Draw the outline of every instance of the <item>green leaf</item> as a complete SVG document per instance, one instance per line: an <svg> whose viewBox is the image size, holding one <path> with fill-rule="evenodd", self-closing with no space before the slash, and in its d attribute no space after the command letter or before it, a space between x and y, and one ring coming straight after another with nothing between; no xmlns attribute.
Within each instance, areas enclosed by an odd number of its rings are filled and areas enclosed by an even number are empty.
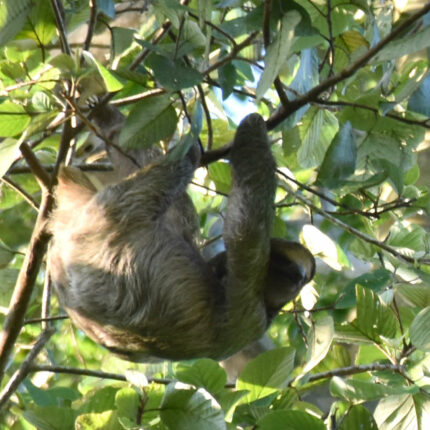
<svg viewBox="0 0 430 430"><path fill-rule="evenodd" d="M177 122L177 117L169 96L164 95L162 96L145 99L136 104L131 110L121 131L120 138L120 145L129 148L145 148L164 139L171 137L175 131Z"/></svg>
<svg viewBox="0 0 430 430"><path fill-rule="evenodd" d="M300 135L302 143L298 153L298 161L300 165L305 168L309 168L317 166L321 163L329 146L337 132L338 128L338 122L336 117L330 112L312 107L306 114L299 128Z"/></svg>
<svg viewBox="0 0 430 430"><path fill-rule="evenodd" d="M373 64L380 62L393 60L405 55L410 55L416 52L430 47L430 27L428 26L423 28L424 29L409 36L403 36L390 43L371 59L370 63Z"/></svg>
<svg viewBox="0 0 430 430"><path fill-rule="evenodd" d="M4 140L0 143L0 177L4 176L12 164L19 155L20 153L19 148L21 143L14 139L9 138Z"/></svg>
<svg viewBox="0 0 430 430"><path fill-rule="evenodd" d="M176 376L180 381L199 387L203 387L210 393L215 394L223 390L227 380L227 376L225 370L216 362L210 359L201 359L191 364L181 363L178 366L176 370Z"/></svg>
<svg viewBox="0 0 430 430"><path fill-rule="evenodd" d="M192 87L201 83L203 76L199 72L192 68L185 65L179 61L173 61L163 56L152 54L147 63L152 69L156 78L162 86L171 91L177 91L183 89Z"/></svg>
<svg viewBox="0 0 430 430"><path fill-rule="evenodd" d="M349 121L342 126L330 145L326 153L317 178L321 183L330 188L334 188L342 184L342 181L352 175L355 170L357 155L357 148L351 124Z"/></svg>
<svg viewBox="0 0 430 430"><path fill-rule="evenodd" d="M216 400L203 389L195 390L178 389L176 384L169 384L166 389L161 406L160 416L164 424L170 428L177 430L226 430L226 425L224 419L224 414Z"/></svg>
<svg viewBox="0 0 430 430"><path fill-rule="evenodd" d="M349 343L356 344L373 344L373 342L366 336L362 333L355 327L349 323L342 323L340 324L335 324L335 340L342 343L349 344Z"/></svg>
<svg viewBox="0 0 430 430"><path fill-rule="evenodd" d="M217 191L223 193L228 194L231 184L231 173L230 164L223 162L216 162L210 164L209 169L209 177L215 184Z"/></svg>
<svg viewBox="0 0 430 430"><path fill-rule="evenodd" d="M356 304L356 285L358 284L375 292L378 293L385 289L386 286L392 277L391 272L385 269L377 269L377 270L363 274L351 280L343 290L336 303L336 309L349 308Z"/></svg>
<svg viewBox="0 0 430 430"><path fill-rule="evenodd" d="M28 18L28 23L24 28L23 32L18 36L23 37L27 37L35 40L38 44L47 45L56 34L56 26L51 4L50 2L39 1L38 3L34 5Z"/></svg>
<svg viewBox="0 0 430 430"><path fill-rule="evenodd" d="M67 74L70 73L70 74L74 73L76 68L74 60L69 55L65 54L62 53L57 55L49 60L49 64L50 64L62 71L62 72Z"/></svg>
<svg viewBox="0 0 430 430"><path fill-rule="evenodd" d="M372 415L364 406L360 405L354 405L349 409L347 413L342 420L339 430L378 430L376 423Z"/></svg>
<svg viewBox="0 0 430 430"><path fill-rule="evenodd" d="M405 227L401 225L395 224L390 229L390 235L387 241L387 244L398 249L406 254L410 254L410 250L418 251L422 251L425 247L426 236L426 232L421 226L417 225L412 225Z"/></svg>
<svg viewBox="0 0 430 430"><path fill-rule="evenodd" d="M422 308L430 306L430 286L426 284L401 284L396 286L396 292L400 293L403 298L409 303L414 306Z"/></svg>
<svg viewBox="0 0 430 430"><path fill-rule="evenodd" d="M37 407L30 404L26 404L27 409L21 413L25 419L39 430L72 430L74 427L74 411L68 407L59 407L53 406Z"/></svg>
<svg viewBox="0 0 430 430"><path fill-rule="evenodd" d="M381 336L391 338L395 337L397 324L396 319L391 309L382 304L378 296L372 291L359 285L356 286L357 304L357 317L352 324L365 335L376 342L379 342Z"/></svg>
<svg viewBox="0 0 430 430"><path fill-rule="evenodd" d="M15 253L0 240L0 269L2 269L8 266L9 262L15 257Z"/></svg>
<svg viewBox="0 0 430 430"><path fill-rule="evenodd" d="M343 379L336 376L332 378L330 385L330 392L333 396L341 398L349 402L370 401L380 399L387 396L392 395L414 392L420 390L415 386L410 387L398 386L391 386L365 381L353 379Z"/></svg>
<svg viewBox="0 0 430 430"><path fill-rule="evenodd" d="M306 364L303 369L302 374L307 373L326 357L326 355L331 347L334 334L334 329L333 318L328 315L321 318L317 318L312 328L307 356Z"/></svg>
<svg viewBox="0 0 430 430"><path fill-rule="evenodd" d="M319 430L325 430L326 428L323 421L314 416L302 411L290 410L276 410L268 413L256 423L259 430L302 430L306 429Z"/></svg>
<svg viewBox="0 0 430 430"><path fill-rule="evenodd" d="M0 46L3 46L17 34L21 30L25 23L29 12L32 6L32 0L6 0L1 2L0 3Z"/></svg>
<svg viewBox="0 0 430 430"><path fill-rule="evenodd" d="M135 33L136 35L136 30L127 28L118 27L114 27L111 29L112 35L112 46L115 58L129 49L132 45L134 38Z"/></svg>
<svg viewBox="0 0 430 430"><path fill-rule="evenodd" d="M115 403L117 410L118 416L122 417L126 417L131 420L135 420L138 415L140 406L140 399L138 393L134 389L127 387L119 390L116 394L115 399Z"/></svg>
<svg viewBox="0 0 430 430"><path fill-rule="evenodd" d="M24 131L30 122L31 118L30 117L22 106L15 103L8 101L6 101L0 104L0 137L12 137L17 135Z"/></svg>
<svg viewBox="0 0 430 430"><path fill-rule="evenodd" d="M261 99L270 87L289 57L294 35L295 28L301 19L301 15L297 11L293 10L294 11L287 12L282 19L280 31L277 37L269 46L264 60L265 62L265 68L258 84L256 92L257 100Z"/></svg>
<svg viewBox="0 0 430 430"><path fill-rule="evenodd" d="M428 117L430 116L430 75L427 75L421 83L420 87L414 92L410 98L408 104L408 109L422 114Z"/></svg>
<svg viewBox="0 0 430 430"><path fill-rule="evenodd" d="M430 306L422 309L414 319L411 325L410 330L410 338L413 345L417 348L421 350L429 352L430 350L430 339L429 335L430 331Z"/></svg>
<svg viewBox="0 0 430 430"><path fill-rule="evenodd" d="M412 395L405 395L391 396L381 400L378 404L374 413L374 416L380 430L425 430L429 427L430 407L430 402L426 393Z"/></svg>
<svg viewBox="0 0 430 430"><path fill-rule="evenodd" d="M110 71L99 62L95 58L90 52L84 50L83 54L87 62L91 65L95 66L100 74L104 82L107 91L111 92L115 92L121 90L124 86L123 82L120 80L114 72Z"/></svg>
<svg viewBox="0 0 430 430"><path fill-rule="evenodd" d="M110 410L99 413L91 413L78 416L75 423L75 429L84 430L118 430L119 426L117 415L117 411Z"/></svg>
<svg viewBox="0 0 430 430"><path fill-rule="evenodd" d="M279 390L286 388L290 380L290 376L294 366L295 349L288 347L284 347L264 352L248 363L245 368L241 373L237 382L237 389L242 390L248 390L249 394L243 399L248 403L267 396Z"/></svg>

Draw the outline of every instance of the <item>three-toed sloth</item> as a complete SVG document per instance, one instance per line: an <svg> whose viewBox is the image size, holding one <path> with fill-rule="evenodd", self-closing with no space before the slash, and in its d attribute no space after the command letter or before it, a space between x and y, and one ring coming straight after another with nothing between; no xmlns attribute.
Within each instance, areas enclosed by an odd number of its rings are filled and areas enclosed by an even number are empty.
<svg viewBox="0 0 430 430"><path fill-rule="evenodd" d="M77 169L62 167L56 192L57 206L50 223L53 237L50 253L51 275L62 305L75 323L91 338L113 352L131 361L151 361L155 358L176 360L203 357L224 359L260 337L284 304L295 297L303 285L312 279L315 265L313 257L307 249L298 243L270 237L274 217L275 173L276 164L272 155L264 121L260 115L253 114L246 117L238 127L230 153L232 184L223 231L225 251L206 262L195 243L195 224L191 220L186 188L199 161L194 148L179 161L167 156L144 167L126 178L97 191L85 175Z"/></svg>

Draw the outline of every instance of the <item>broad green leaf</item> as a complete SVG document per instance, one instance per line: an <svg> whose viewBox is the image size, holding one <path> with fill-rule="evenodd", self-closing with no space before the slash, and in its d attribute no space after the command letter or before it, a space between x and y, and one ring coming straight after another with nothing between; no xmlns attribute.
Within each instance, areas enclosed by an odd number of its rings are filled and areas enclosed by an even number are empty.
<svg viewBox="0 0 430 430"><path fill-rule="evenodd" d="M26 410L22 412L22 416L39 430L65 429L69 430L73 429L74 419L74 411L68 407L63 407L51 406L39 407L29 404L27 404Z"/></svg>
<svg viewBox="0 0 430 430"><path fill-rule="evenodd" d="M403 169L399 169L399 167L391 163L385 159L381 159L377 160L373 160L372 164L384 172L394 189L398 195L402 195L404 187L403 174Z"/></svg>
<svg viewBox="0 0 430 430"><path fill-rule="evenodd" d="M430 428L430 403L428 395L424 394L391 396L381 400L378 404L374 413L375 419L378 425L378 430L425 430Z"/></svg>
<svg viewBox="0 0 430 430"><path fill-rule="evenodd" d="M233 391L225 390L217 394L217 399L221 407L225 414L226 420L231 420L231 416L233 415L236 406L240 401L247 393L247 391L239 391L237 390Z"/></svg>
<svg viewBox="0 0 430 430"><path fill-rule="evenodd" d="M331 112L311 107L304 117L302 123L299 127L299 131L302 143L298 153L298 161L300 165L305 168L317 167L322 161L329 146L337 132L338 128L338 122L336 117Z"/></svg>
<svg viewBox="0 0 430 430"><path fill-rule="evenodd" d="M334 334L334 329L333 318L329 315L321 318L317 318L311 330L311 334L309 338L309 343L306 364L302 372L303 374L308 372L314 368L317 364L323 360L331 347Z"/></svg>
<svg viewBox="0 0 430 430"><path fill-rule="evenodd" d="M307 247L313 255L317 256L321 259L328 265L335 270L340 271L343 267L339 260L338 248L333 240L315 226L308 224L303 227L302 236Z"/></svg>
<svg viewBox="0 0 430 430"><path fill-rule="evenodd" d="M412 323L410 329L410 338L413 345L419 349L430 353L430 335L429 337L430 329L430 306L421 310L415 318Z"/></svg>
<svg viewBox="0 0 430 430"><path fill-rule="evenodd" d="M166 57L154 54L153 53L147 63L152 68L157 80L161 83L161 85L171 91L177 91L183 89L192 87L199 84L202 81L203 77L198 71L177 61L175 62Z"/></svg>
<svg viewBox="0 0 430 430"><path fill-rule="evenodd" d="M20 33L19 37L27 37L35 40L38 44L47 45L56 34L56 28L55 19L52 10L51 2L39 1L32 9L28 17L28 21L24 28L22 33Z"/></svg>
<svg viewBox="0 0 430 430"><path fill-rule="evenodd" d="M401 284L396 286L396 292L400 293L403 298L409 303L414 306L422 308L430 306L430 286L426 284Z"/></svg>
<svg viewBox="0 0 430 430"><path fill-rule="evenodd" d="M369 47L369 43L361 33L357 31L346 31L340 35L340 37L347 48L350 53L351 51L351 53L360 48L366 47L367 48Z"/></svg>
<svg viewBox="0 0 430 430"><path fill-rule="evenodd" d="M0 269L7 267L7 266L11 260L15 257L15 253L0 240Z"/></svg>
<svg viewBox="0 0 430 430"><path fill-rule="evenodd" d="M206 44L206 38L197 23L191 20L186 20L182 31L181 38L181 43L190 45L195 48L203 48Z"/></svg>
<svg viewBox="0 0 430 430"><path fill-rule="evenodd" d="M392 338L396 335L397 321L391 309L384 305L382 303L377 295L372 291L357 284L356 286L357 304L357 317L352 324L365 335L376 342L379 342L381 336Z"/></svg>
<svg viewBox="0 0 430 430"><path fill-rule="evenodd" d="M424 29L409 36L403 36L390 43L377 54L372 59L370 63L373 64L380 62L393 60L405 55L410 55L416 52L430 47L430 27L428 26L423 28Z"/></svg>
<svg viewBox="0 0 430 430"><path fill-rule="evenodd" d="M230 164L223 162L216 162L210 164L209 169L209 177L215 184L217 191L223 193L227 194L230 190L231 182L231 173Z"/></svg>
<svg viewBox="0 0 430 430"><path fill-rule="evenodd" d="M323 421L314 416L302 411L290 410L276 410L268 413L262 418L258 420L257 427L260 430L302 430L306 429L319 430L325 430L326 428Z"/></svg>
<svg viewBox="0 0 430 430"><path fill-rule="evenodd" d="M102 78L106 87L106 90L110 92L115 92L121 90L124 86L123 82L116 76L114 72L110 71L105 67L97 60L95 58L90 52L84 51L83 53L85 58L90 65L94 65L96 67Z"/></svg>
<svg viewBox="0 0 430 430"><path fill-rule="evenodd" d="M62 71L64 73L74 73L76 68L74 60L69 55L63 54L58 54L49 60L49 64L50 64Z"/></svg>
<svg viewBox="0 0 430 430"><path fill-rule="evenodd" d="M377 270L363 274L351 280L342 291L341 294L336 303L336 308L349 308L356 304L356 285L358 284L375 292L378 293L384 290L392 277L392 273L385 269L377 269Z"/></svg>
<svg viewBox="0 0 430 430"><path fill-rule="evenodd" d="M126 417L134 421L138 415L140 406L141 405L139 396L137 392L132 388L127 387L119 390L116 394L115 400L115 404L117 409L117 413L119 417Z"/></svg>
<svg viewBox="0 0 430 430"><path fill-rule="evenodd" d="M12 137L17 135L24 131L31 121L31 117L27 114L25 110L22 106L15 103L8 101L6 101L0 104L0 137Z"/></svg>
<svg viewBox="0 0 430 430"><path fill-rule="evenodd" d="M129 49L132 45L136 31L133 29L118 27L114 27L111 29L112 35L112 46L115 58Z"/></svg>
<svg viewBox="0 0 430 430"><path fill-rule="evenodd" d="M370 401L380 399L387 396L392 395L414 392L418 392L418 387L396 386L391 386L365 381L354 379L344 379L336 376L332 378L330 385L330 391L333 396L338 397L350 402Z"/></svg>
<svg viewBox="0 0 430 430"><path fill-rule="evenodd" d="M265 64L265 68L258 84L256 92L257 100L261 99L270 87L284 65L290 55L290 51L293 41L295 28L301 19L301 15L297 11L293 11L287 12L282 19L279 33L275 40L269 46L264 60Z"/></svg>
<svg viewBox="0 0 430 430"><path fill-rule="evenodd" d="M117 430L119 427L119 423L117 417L117 411L110 410L98 413L90 413L81 415L76 418L75 425L74 429L85 430Z"/></svg>
<svg viewBox="0 0 430 430"><path fill-rule="evenodd" d="M0 142L0 177L4 176L12 164L19 155L20 154L19 147L21 143L13 138L8 138Z"/></svg>
<svg viewBox="0 0 430 430"><path fill-rule="evenodd" d="M152 2L156 14L160 14L161 15L169 20L175 28L179 28L180 22L181 17L186 10L187 9L175 0L156 0Z"/></svg>
<svg viewBox="0 0 430 430"><path fill-rule="evenodd" d="M421 226L417 225L413 225L406 227L405 226L396 224L390 228L390 235L387 241L389 245L410 254L410 250L420 251L424 249L426 241L426 232Z"/></svg>
<svg viewBox="0 0 430 430"><path fill-rule="evenodd" d="M430 75L427 75L421 83L420 87L414 92L410 98L408 104L408 109L409 109L422 114L428 117L430 116Z"/></svg>
<svg viewBox="0 0 430 430"><path fill-rule="evenodd" d="M91 392L87 393L85 402L83 402L78 410L80 414L93 413L97 413L107 411L115 408L115 398L118 388L110 386L106 386L101 389Z"/></svg>
<svg viewBox="0 0 430 430"><path fill-rule="evenodd" d="M175 131L177 122L177 117L169 96L165 95L163 96L150 98L142 100L133 107L121 131L120 138L120 145L129 148L137 148L148 147L155 143L172 136Z"/></svg>
<svg viewBox="0 0 430 430"><path fill-rule="evenodd" d="M341 324L335 324L335 335L334 337L336 341L348 344L350 343L355 344L374 344L371 340L350 323L343 323Z"/></svg>
<svg viewBox="0 0 430 430"><path fill-rule="evenodd" d="M225 370L215 361L208 359L201 359L191 364L181 363L178 366L176 370L176 377L181 381L195 386L205 388L209 393L216 394L223 389L227 381L227 376Z"/></svg>
<svg viewBox="0 0 430 430"><path fill-rule="evenodd" d="M334 188L342 184L342 181L354 174L357 156L357 148L351 124L349 121L342 126L330 145L326 153L318 174L318 181L330 188Z"/></svg>
<svg viewBox="0 0 430 430"><path fill-rule="evenodd" d="M160 411L161 419L165 425L176 430L226 430L226 425L224 419L224 414L216 400L203 389L198 390L177 388L180 384L169 384L166 388Z"/></svg>
<svg viewBox="0 0 430 430"><path fill-rule="evenodd" d="M269 395L279 390L286 388L291 378L291 373L293 369L295 353L295 349L288 347L278 348L264 352L249 362L239 376L237 383L237 389L242 390L248 390L249 394L243 399L247 402L251 402Z"/></svg>
<svg viewBox="0 0 430 430"><path fill-rule="evenodd" d="M0 2L0 46L3 46L19 32L25 24L27 16L32 6L32 0L5 0Z"/></svg>
<svg viewBox="0 0 430 430"><path fill-rule="evenodd" d="M354 405L348 410L347 414L343 418L339 430L378 430L377 425L371 413L368 409L361 405Z"/></svg>

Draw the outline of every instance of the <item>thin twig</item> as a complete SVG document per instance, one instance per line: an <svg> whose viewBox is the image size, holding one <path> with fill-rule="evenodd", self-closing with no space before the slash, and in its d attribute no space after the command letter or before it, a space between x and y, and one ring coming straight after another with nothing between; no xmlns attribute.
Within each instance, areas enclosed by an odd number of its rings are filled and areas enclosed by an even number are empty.
<svg viewBox="0 0 430 430"><path fill-rule="evenodd" d="M90 12L90 18L88 26L88 28L85 40L83 45L83 49L84 51L88 51L90 49L91 43L94 33L97 21L98 8L97 7L97 1L95 0L89 0Z"/></svg>
<svg viewBox="0 0 430 430"><path fill-rule="evenodd" d="M27 202L34 210L38 211L39 207L39 203L25 190L18 184L10 179L9 177L5 176L1 178L0 179L0 180L23 197L23 199L27 201Z"/></svg>
<svg viewBox="0 0 430 430"><path fill-rule="evenodd" d="M57 30L58 30L60 42L61 43L62 51L68 55L71 55L70 45L68 44L66 28L64 21L64 12L63 7L60 1L56 0L51 0L51 6L53 10L55 18Z"/></svg>
<svg viewBox="0 0 430 430"><path fill-rule="evenodd" d="M309 200L300 194L291 190L295 197L311 209L320 214L334 224L343 229L363 240L384 250L403 262L417 264L430 265L430 258L414 258L406 256L402 254L383 242L379 241L368 235L343 222L337 218L331 215L321 208L316 206ZM283 172L277 171L280 175L284 176Z"/></svg>
<svg viewBox="0 0 430 430"><path fill-rule="evenodd" d="M30 372L48 372L69 374L73 375L86 376L90 376L103 379L110 379L122 381L127 381L126 377L121 374L112 373L100 371L85 369L62 366L38 365L34 365L30 367ZM148 382L152 382L164 385L167 385L173 381L169 379L159 378L147 378Z"/></svg>
<svg viewBox="0 0 430 430"><path fill-rule="evenodd" d="M38 215L27 252L19 273L9 307L9 310L3 325L0 335L0 381L2 380L5 368L9 360L13 347L23 325L25 315L34 287L38 273L44 257L50 236L47 230L47 219L53 207L53 197L49 190L42 190L42 200Z"/></svg>
<svg viewBox="0 0 430 430"><path fill-rule="evenodd" d="M425 6L412 15L404 21L389 34L354 62L345 68L336 75L330 77L318 85L314 87L302 96L290 101L288 107L283 106L267 120L268 129L271 130L282 122L293 113L310 102L315 101L319 95L328 90L337 84L347 79L356 73L359 69L365 65L389 43L399 36L412 24L430 11L430 1Z"/></svg>
<svg viewBox="0 0 430 430"><path fill-rule="evenodd" d="M314 374L308 377L307 382L314 382L323 379L331 378L337 376L348 376L356 374L363 373L371 371L392 371L400 374L403 376L405 375L405 371L403 367L399 365L395 364L385 363L387 364L379 363L374 363L367 365L357 365L349 366L342 368L338 368L327 371Z"/></svg>
<svg viewBox="0 0 430 430"><path fill-rule="evenodd" d="M254 39L255 39L259 32L258 31L254 31L242 42L233 47L232 51L207 68L206 70L201 73L204 75L208 75L213 71L221 67L235 58L240 51L251 44Z"/></svg>
<svg viewBox="0 0 430 430"><path fill-rule="evenodd" d="M0 395L0 410L4 407L10 398L18 388L20 384L27 376L31 371L31 364L48 341L55 331L52 327L51 329L44 330L36 343L17 371L13 375L8 382Z"/></svg>
<svg viewBox="0 0 430 430"><path fill-rule="evenodd" d="M22 154L30 168L32 172L39 182L42 188L46 190L49 190L51 186L51 179L38 160L31 148L25 142L20 145L20 150Z"/></svg>

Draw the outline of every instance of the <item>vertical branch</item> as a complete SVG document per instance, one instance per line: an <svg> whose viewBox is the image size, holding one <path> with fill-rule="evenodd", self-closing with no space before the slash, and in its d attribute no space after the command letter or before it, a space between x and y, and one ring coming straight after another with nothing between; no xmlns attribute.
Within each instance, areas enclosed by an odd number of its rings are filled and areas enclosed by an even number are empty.
<svg viewBox="0 0 430 430"><path fill-rule="evenodd" d="M38 273L46 251L48 242L50 237L47 231L47 218L53 207L53 197L49 190L42 190L42 201L34 230L30 241L29 248L18 276L13 295L10 302L9 311L0 334L0 381L2 380L5 368L24 322L24 318L34 287Z"/></svg>
<svg viewBox="0 0 430 430"><path fill-rule="evenodd" d="M86 51L90 49L92 38L94 33L97 20L97 15L98 11L97 4L96 0L91 0L89 1L90 7L90 20L88 25L88 29L84 43L83 48Z"/></svg>
<svg viewBox="0 0 430 430"><path fill-rule="evenodd" d="M51 0L51 6L53 10L56 22L57 29L59 33L59 37L62 49L62 51L68 55L71 55L71 50L67 40L67 32L64 21L64 12L63 7L60 1L56 0Z"/></svg>

